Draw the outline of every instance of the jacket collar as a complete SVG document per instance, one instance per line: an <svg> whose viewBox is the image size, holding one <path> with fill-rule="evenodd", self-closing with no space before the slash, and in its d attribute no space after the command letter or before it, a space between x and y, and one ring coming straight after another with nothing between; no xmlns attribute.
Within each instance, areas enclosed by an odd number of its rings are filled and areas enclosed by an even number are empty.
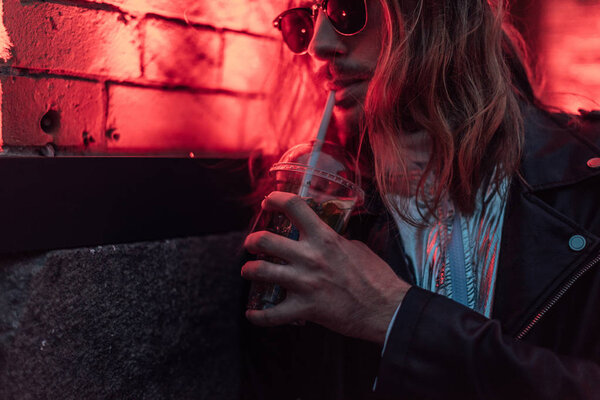
<svg viewBox="0 0 600 400"><path fill-rule="evenodd" d="M596 129L590 129L591 125L580 119L566 114L551 114L530 106L525 113L525 143L521 169L522 176L531 190L539 190L576 183L592 176L600 174L600 168L593 169L587 166L587 161L592 158L600 156L600 127Z"/></svg>
<svg viewBox="0 0 600 400"><path fill-rule="evenodd" d="M597 236L586 229L571 216L560 212L539 197L539 193L549 190L560 191L569 190L570 186L596 175L600 175L600 171L587 167L587 161L591 158L600 156L600 149L592 141L580 135L575 127L568 125L566 116L552 116L538 110L530 110L525 121L526 138L520 177L513 179L505 217L496 286L493 317L501 320L507 333L517 334L539 311L560 286L592 256L600 242ZM582 235L588 243L582 251L573 251L569 246L569 240L575 235Z"/></svg>
<svg viewBox="0 0 600 400"><path fill-rule="evenodd" d="M593 143L600 143L600 129L591 130L587 136L580 135L581 127L569 125L570 117L563 115L553 115L534 108L526 111L525 130L525 144L519 177L514 177L510 189L503 230L492 317L500 320L506 333L516 335L539 311L557 289L594 254L598 252L600 241L598 237L568 215L560 212L540 199L537 194L546 190L568 190L569 186L600 174L600 171L589 168L586 160L600 156L600 148ZM378 237L362 238L375 246L374 250L383 257L399 276L414 285L414 278L408 261L402 249L401 239L390 217L384 218L383 206L376 200L371 210L381 223L370 233L380 233ZM588 244L584 250L575 252L569 248L569 241L574 234L583 236Z"/></svg>

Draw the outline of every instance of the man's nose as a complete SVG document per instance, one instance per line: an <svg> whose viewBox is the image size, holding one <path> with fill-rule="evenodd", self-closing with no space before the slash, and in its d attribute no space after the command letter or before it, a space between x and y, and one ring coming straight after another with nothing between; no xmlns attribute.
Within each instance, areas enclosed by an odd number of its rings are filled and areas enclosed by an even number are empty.
<svg viewBox="0 0 600 400"><path fill-rule="evenodd" d="M329 20L322 11L319 11L315 24L313 37L308 48L308 53L313 57L322 60L330 60L337 56L344 54L347 50L342 40L342 36L335 31Z"/></svg>

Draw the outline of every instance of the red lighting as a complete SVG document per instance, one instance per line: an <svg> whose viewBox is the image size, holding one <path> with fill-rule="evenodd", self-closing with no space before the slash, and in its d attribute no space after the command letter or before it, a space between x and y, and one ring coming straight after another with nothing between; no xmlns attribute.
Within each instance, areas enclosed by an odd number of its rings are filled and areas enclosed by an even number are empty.
<svg viewBox="0 0 600 400"><path fill-rule="evenodd" d="M56 146L58 150L100 154L174 154L191 157L246 154L257 149L273 152L284 133L274 131L269 122L269 110L279 111L280 105L268 104L265 98L278 61L283 55L279 51L280 39L272 24L273 17L282 11L288 3L277 1L219 0L189 4L185 2L133 0L114 0L120 10L82 6L81 2L27 2L12 0L0 3L0 61L6 68L0 89L2 108L0 147ZM596 1L559 0L531 0L537 6L528 8L523 18L525 25L536 26L534 54L545 82L540 96L545 103L575 113L579 108L600 110L600 3ZM292 123L296 135L293 143L315 135L316 121L299 120ZM40 129L40 118L50 110L56 110L61 119L61 127L49 133ZM278 89L282 92L294 92L283 83ZM296 76L298 71L285 70L288 78ZM302 107L311 109L311 101L304 101Z"/></svg>
<svg viewBox="0 0 600 400"><path fill-rule="evenodd" d="M540 70L544 78L543 100L547 103L561 108L570 112L577 112L578 108L591 109L600 109L600 103L600 29L600 3L571 0L544 0L540 18L539 52Z"/></svg>

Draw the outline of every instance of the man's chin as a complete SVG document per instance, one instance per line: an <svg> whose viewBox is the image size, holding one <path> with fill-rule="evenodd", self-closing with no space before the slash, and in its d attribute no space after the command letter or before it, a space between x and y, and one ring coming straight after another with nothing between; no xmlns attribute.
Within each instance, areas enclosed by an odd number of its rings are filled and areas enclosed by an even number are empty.
<svg viewBox="0 0 600 400"><path fill-rule="evenodd" d="M363 114L363 110L361 104L357 104L349 108L336 107L334 110L335 120L338 135L343 143L345 139L355 136L358 136L360 132L360 120Z"/></svg>

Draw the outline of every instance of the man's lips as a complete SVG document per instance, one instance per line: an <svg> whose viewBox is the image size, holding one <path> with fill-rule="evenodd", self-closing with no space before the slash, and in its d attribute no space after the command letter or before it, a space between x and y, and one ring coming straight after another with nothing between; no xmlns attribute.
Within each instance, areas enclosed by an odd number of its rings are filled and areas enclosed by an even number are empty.
<svg viewBox="0 0 600 400"><path fill-rule="evenodd" d="M367 78L363 77L350 77L352 78L335 79L329 80L326 84L326 88L329 90L341 91L350 86L363 81Z"/></svg>
<svg viewBox="0 0 600 400"><path fill-rule="evenodd" d="M365 82L365 78L350 78L346 79L338 79L327 82L326 87L329 90L336 90L335 99L335 105L340 108L349 108L356 104L362 96L359 86Z"/></svg>

